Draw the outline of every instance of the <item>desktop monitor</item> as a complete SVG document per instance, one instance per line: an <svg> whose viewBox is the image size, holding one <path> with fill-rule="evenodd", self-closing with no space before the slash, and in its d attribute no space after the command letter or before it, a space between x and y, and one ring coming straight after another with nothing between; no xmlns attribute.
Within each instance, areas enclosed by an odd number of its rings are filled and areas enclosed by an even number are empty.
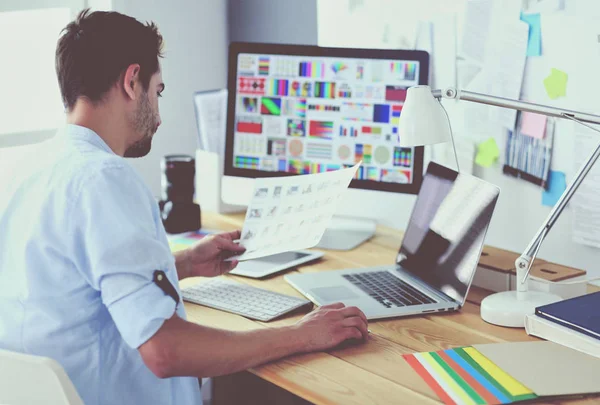
<svg viewBox="0 0 600 405"><path fill-rule="evenodd" d="M427 83L430 56L424 51L329 48L314 46L233 42L230 46L229 62L227 124L222 197L225 202L245 205L251 200L252 178L316 173L349 167L362 160L355 178L350 185L350 190L373 191L376 195L348 193L340 205L340 213L345 218L340 224L342 232L326 234L319 246L342 249L352 247L371 236L374 231L374 221L363 222L355 221L366 213L375 213L382 202L382 193L418 194L423 174L423 147L406 148L399 145L397 128L408 87Z"/></svg>

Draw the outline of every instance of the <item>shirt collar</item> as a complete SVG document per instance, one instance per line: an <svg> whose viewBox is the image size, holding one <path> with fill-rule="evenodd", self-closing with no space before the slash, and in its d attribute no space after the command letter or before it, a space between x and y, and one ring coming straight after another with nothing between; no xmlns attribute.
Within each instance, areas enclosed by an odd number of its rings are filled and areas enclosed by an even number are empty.
<svg viewBox="0 0 600 405"><path fill-rule="evenodd" d="M90 143L107 152L112 154L116 154L99 135L95 132L89 128L73 124L67 124L64 129L64 132L67 138L75 140L82 140L86 142Z"/></svg>

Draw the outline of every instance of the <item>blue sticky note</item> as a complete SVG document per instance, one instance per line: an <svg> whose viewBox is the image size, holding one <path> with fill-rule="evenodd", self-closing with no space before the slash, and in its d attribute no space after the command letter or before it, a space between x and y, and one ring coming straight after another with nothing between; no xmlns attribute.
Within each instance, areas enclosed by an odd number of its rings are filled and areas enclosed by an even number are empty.
<svg viewBox="0 0 600 405"><path fill-rule="evenodd" d="M543 191L542 198L542 205L553 207L558 201L566 188L566 180L565 173L557 171L550 171L548 180L549 182L549 186L547 190Z"/></svg>
<svg viewBox="0 0 600 405"><path fill-rule="evenodd" d="M529 25L529 31L527 52L527 56L541 56L541 18L539 13L535 14L525 14L521 13L520 19L525 22Z"/></svg>

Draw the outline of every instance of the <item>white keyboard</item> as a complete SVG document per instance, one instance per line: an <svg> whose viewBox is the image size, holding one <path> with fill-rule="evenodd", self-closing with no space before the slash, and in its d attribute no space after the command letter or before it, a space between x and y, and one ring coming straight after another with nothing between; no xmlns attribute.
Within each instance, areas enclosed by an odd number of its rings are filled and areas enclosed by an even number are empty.
<svg viewBox="0 0 600 405"><path fill-rule="evenodd" d="M182 289L183 300L236 314L252 319L263 321L269 321L305 305L311 304L307 300L281 294L220 277Z"/></svg>

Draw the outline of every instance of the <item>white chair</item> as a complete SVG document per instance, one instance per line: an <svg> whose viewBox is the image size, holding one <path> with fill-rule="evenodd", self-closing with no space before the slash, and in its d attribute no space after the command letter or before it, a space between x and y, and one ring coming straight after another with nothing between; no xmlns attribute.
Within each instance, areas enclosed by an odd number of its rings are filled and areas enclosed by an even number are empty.
<svg viewBox="0 0 600 405"><path fill-rule="evenodd" d="M53 359L8 351L0 349L0 405L7 405L84 405L71 381L60 364Z"/></svg>

